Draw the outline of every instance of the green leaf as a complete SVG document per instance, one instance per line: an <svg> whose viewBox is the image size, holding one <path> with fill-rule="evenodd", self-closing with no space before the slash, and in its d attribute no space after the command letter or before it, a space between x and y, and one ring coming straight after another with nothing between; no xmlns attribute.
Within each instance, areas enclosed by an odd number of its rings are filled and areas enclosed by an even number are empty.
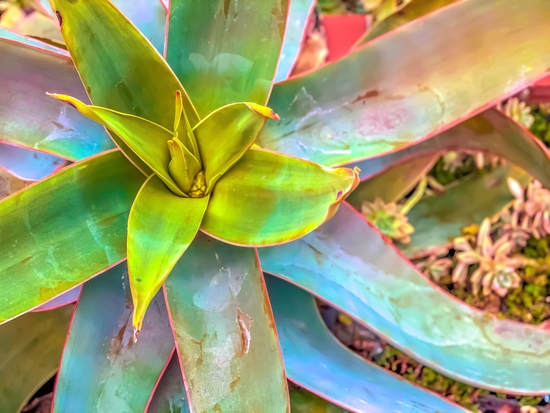
<svg viewBox="0 0 550 413"><path fill-rule="evenodd" d="M288 412L287 384L273 319L261 270L255 251L224 244L200 233L180 260L165 283L167 301L178 348L178 353L184 374L191 411L212 413L221 412L255 412L278 413Z"/></svg>
<svg viewBox="0 0 550 413"><path fill-rule="evenodd" d="M0 249L2 258L0 262L0 312L0 323L32 309L67 291L126 257L126 230L129 210L138 191L145 179L117 149L75 164L52 176L29 187L0 202Z"/></svg>
<svg viewBox="0 0 550 413"><path fill-rule="evenodd" d="M124 15L128 17L147 38L161 54L164 48L167 14L166 6L161 1L139 0L112 0L112 3L121 10ZM34 5L36 10L55 19L56 16L51 7L48 0L36 0Z"/></svg>
<svg viewBox="0 0 550 413"><path fill-rule="evenodd" d="M375 23L383 20L387 18L396 12L399 8L397 4L397 0L382 0L378 6L372 11L373 20Z"/></svg>
<svg viewBox="0 0 550 413"><path fill-rule="evenodd" d="M134 342L131 322L132 312L131 298L127 286L128 281L126 264L122 263L91 280L84 285L68 335L56 387L53 413L84 412L107 412L126 413L143 412L173 351L174 343L163 295L159 293L155 298L150 311L145 318L142 333L138 341Z"/></svg>
<svg viewBox="0 0 550 413"><path fill-rule="evenodd" d="M287 20L291 24L287 24L283 44L277 68L277 72L274 81L277 82L284 80L290 76L298 58L304 42L307 38L310 20L314 12L316 4L316 0L291 0Z"/></svg>
<svg viewBox="0 0 550 413"><path fill-rule="evenodd" d="M50 0L60 22L60 28L71 56L94 105L104 107L145 118L168 129L172 128L174 120L174 110L173 97L177 90L182 91L183 104L192 126L200 121L191 102L177 78L161 56L150 43L138 30L110 1L100 0Z"/></svg>
<svg viewBox="0 0 550 413"><path fill-rule="evenodd" d="M185 0L171 0L170 19L168 35L167 60L187 90L202 117L222 106L235 102L250 101L264 105L271 89L284 34L289 0L257 0L244 2L233 0L207 0L198 2Z"/></svg>
<svg viewBox="0 0 550 413"><path fill-rule="evenodd" d="M359 163L355 163L361 170L362 179L379 173L386 168L414 156L421 156L443 150L456 149L487 152L504 158L524 169L535 178L543 183L545 187L550 188L550 162L549 153L542 142L521 126L496 109L490 109L432 138L411 147L378 158L368 159Z"/></svg>
<svg viewBox="0 0 550 413"><path fill-rule="evenodd" d="M514 199L508 187L506 180L509 175L523 184L529 183L530 177L518 168L508 166L499 168L485 175L471 177L446 190L444 194L437 196L430 196L418 202L407 215L410 223L415 228L415 232L411 235L411 243L406 245L398 245L402 252L409 258L415 258L427 255L436 250L451 247L453 239L462 235L462 229L473 224L481 224L484 218L494 216L508 203Z"/></svg>
<svg viewBox="0 0 550 413"><path fill-rule="evenodd" d="M410 2L399 8L399 11L392 14L380 21L356 43L356 47L360 46L374 39L399 28L400 27L414 20L424 17L429 14L458 1L459 0L411 0Z"/></svg>
<svg viewBox="0 0 550 413"><path fill-rule="evenodd" d="M550 366L550 330L498 317L470 306L450 295L420 273L395 247L348 205L343 204L334 218L314 232L293 243L259 249L263 269L307 290L366 325L378 335L422 364L438 371L447 376L474 386L513 393L534 394L547 394L550 390L550 377L547 373ZM292 307L293 314L301 314Z"/></svg>
<svg viewBox="0 0 550 413"><path fill-rule="evenodd" d="M70 321L74 310L73 306L68 306L51 311L26 314L0 327L0 352L2 356L0 366L0 412L17 412L28 403L30 397L46 382L54 375L58 368Z"/></svg>
<svg viewBox="0 0 550 413"><path fill-rule="evenodd" d="M193 131L196 137L203 164L207 186L207 193L211 192L215 184L225 172L233 166L252 145L263 127L267 118L278 120L278 116L270 109L253 103L234 103L218 109L207 116L197 125Z"/></svg>
<svg viewBox="0 0 550 413"><path fill-rule="evenodd" d="M347 413L348 411L336 406L305 390L300 388L294 388L296 389L291 389L290 394L291 409L292 413Z"/></svg>
<svg viewBox="0 0 550 413"><path fill-rule="evenodd" d="M128 263L132 295L135 308L133 320L134 328L139 332L143 318L151 300L160 288L177 262L192 242L198 230L208 204L209 197L195 198L188 198L180 197L172 193L157 176L151 175L138 193L130 212L128 227Z"/></svg>
<svg viewBox="0 0 550 413"><path fill-rule="evenodd" d="M330 277L337 274L345 280L357 278L357 267L361 262L355 257L348 261L348 273L342 276L339 257L351 258L343 251L335 248L332 260L326 259L325 250L315 253L314 249L303 248L302 239L295 243L279 247L259 250L260 254L277 250L290 250L295 260L290 263L284 253L279 257L283 260L275 264L269 259L264 260L273 268L289 270L292 275L287 277L284 271L282 278L291 279L290 283L271 276L265 276L275 318L288 378L302 387L354 412L374 412L378 413L395 412L422 413L467 413L464 409L445 398L429 391L367 360L343 346L329 330L321 318L316 300L307 290L317 293L330 288L323 277L312 278L311 283L318 282L323 288L308 288L309 284L302 277L303 271L317 270L316 265L323 266L322 273ZM354 291L355 297L361 297L376 285L363 284ZM317 400L316 405L329 409L327 413L343 411L325 402ZM354 309L355 301L347 296L345 307ZM381 250L362 245L361 247L380 255ZM298 279L305 291L292 284ZM347 237L347 231L338 234ZM341 289L338 284L332 288Z"/></svg>
<svg viewBox="0 0 550 413"><path fill-rule="evenodd" d="M359 184L356 190L351 193L347 200L350 204L356 208L360 207L363 201L373 201L379 197L387 203L398 201L414 188L414 187L431 169L439 157L440 153L428 153L400 163L391 167L377 175Z"/></svg>
<svg viewBox="0 0 550 413"><path fill-rule="evenodd" d="M250 149L216 184L201 227L203 231L219 239L239 245L252 246L263 246L287 242L305 235L333 216L339 205L358 184L357 174L353 170L345 168L332 169L307 161L259 149Z"/></svg>
<svg viewBox="0 0 550 413"><path fill-rule="evenodd" d="M168 166L170 162L170 153L168 145L168 141L173 138L173 133L159 125L142 118L101 107L87 105L76 99L66 95L49 94L54 98L66 103L78 110L81 114L110 129L120 139L115 139L124 153L131 161L135 161L136 156L161 178L164 183L175 193L185 196L171 177ZM124 145L120 145L121 140Z"/></svg>
<svg viewBox="0 0 550 413"><path fill-rule="evenodd" d="M174 353L154 393L150 403L147 409L147 413L189 413L189 409L187 401L187 397L184 386L182 374L177 353Z"/></svg>
<svg viewBox="0 0 550 413"><path fill-rule="evenodd" d="M311 73L275 85L268 105L280 115L284 122L266 124L257 141L261 147L308 159L327 165L338 165L380 155L415 144L449 127L525 87L545 75L550 68L550 9L546 0L534 0L517 7L517 0L487 0L483 1L462 1L433 13L357 50L344 58Z"/></svg>
<svg viewBox="0 0 550 413"><path fill-rule="evenodd" d="M57 155L70 160L76 161L115 147L104 128L73 111L65 105L47 96L46 91L54 91L69 94L87 102L87 96L76 71L66 56L56 54L54 49L39 50L45 45L38 41L33 41L6 31L0 28L0 53L2 60L0 67L0 74L4 87L0 87L0 135L5 142Z"/></svg>
<svg viewBox="0 0 550 413"><path fill-rule="evenodd" d="M194 182L195 178L202 169L198 160L180 140L175 137L172 140L168 141L168 145L171 157L172 157L168 167L170 175L177 185L182 190L184 194L189 194Z"/></svg>

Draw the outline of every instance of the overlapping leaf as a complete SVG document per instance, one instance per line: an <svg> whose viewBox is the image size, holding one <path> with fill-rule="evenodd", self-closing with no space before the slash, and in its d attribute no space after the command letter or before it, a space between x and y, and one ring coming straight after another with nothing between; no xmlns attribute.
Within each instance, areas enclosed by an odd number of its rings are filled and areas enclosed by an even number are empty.
<svg viewBox="0 0 550 413"><path fill-rule="evenodd" d="M158 295L144 322L142 335L136 344L133 340L133 330L131 320L132 309L125 264L121 264L85 284L80 297L64 351L56 388L53 412L58 413L95 410L127 413L143 411L157 382L167 363L174 347L170 326L162 294Z"/></svg>
<svg viewBox="0 0 550 413"><path fill-rule="evenodd" d="M337 208L358 183L357 174L350 169L329 169L317 164L259 149L251 149L218 181L213 193L201 227L207 233L217 238L239 245L263 246L276 244L298 238L312 230L333 216Z"/></svg>
<svg viewBox="0 0 550 413"><path fill-rule="evenodd" d="M285 120L279 124L266 125L259 138L259 145L328 165L338 165L378 155L414 144L443 130L453 124L500 100L542 77L550 67L550 44L546 40L550 32L550 11L545 0L533 0L519 9L515 0L491 0L483 2L465 1L426 16L422 21L413 22L333 63L315 72L277 84L268 104Z"/></svg>
<svg viewBox="0 0 550 413"><path fill-rule="evenodd" d="M166 282L166 295L188 393L187 397L192 406L191 411L212 412L225 411L246 412L263 411L276 413L289 411L285 375L272 315L256 253L253 249L243 249L216 241L204 235L199 235L179 262Z"/></svg>
<svg viewBox="0 0 550 413"><path fill-rule="evenodd" d="M67 57L39 50L35 44L39 41L30 42L30 47L23 45L29 41L21 36L14 35L0 29L0 52L3 57L0 67L0 76L4 85L0 89L0 139L6 142L51 153L72 160L79 160L105 150L112 149L114 145L101 126L83 117L62 103L48 97L45 92L52 91L69 94L87 102L87 96L76 71Z"/></svg>
<svg viewBox="0 0 550 413"><path fill-rule="evenodd" d="M170 7L170 19L167 50L166 54L168 62L184 85L202 117L220 107L235 102L248 101L264 105L270 92L284 35L289 0L271 0L244 2L233 0L207 0L199 2L183 0L172 0Z"/></svg>
<svg viewBox="0 0 550 413"><path fill-rule="evenodd" d="M269 276L267 282L279 333L288 378L301 386L353 412L362 412L383 413L393 411L406 411L411 413L430 412L464 412L465 410L436 395L384 370L380 367L366 361L343 347L329 331L316 310L316 304L312 296L286 282ZM308 265L306 271L311 268L306 261L295 265ZM293 283L298 278L289 278ZM320 259L324 251L319 251ZM407 410L401 410L405 405ZM311 257L308 253L306 259Z"/></svg>
<svg viewBox="0 0 550 413"><path fill-rule="evenodd" d="M0 366L0 410L4 412L17 412L26 405L35 392L54 375L58 368L65 339L73 311L73 307L65 307L60 309L38 314L27 314L10 323L0 327L0 352L2 356Z"/></svg>
<svg viewBox="0 0 550 413"><path fill-rule="evenodd" d="M6 303L0 307L0 323L32 309L70 289L126 257L126 229L130 207L145 178L117 150L76 164L14 195L0 203L0 231L3 235L0 241L2 256L0 263L0 301ZM37 200L49 200L44 203Z"/></svg>
<svg viewBox="0 0 550 413"><path fill-rule="evenodd" d="M473 385L512 393L545 394L550 391L550 381L546 372L550 364L550 332L546 329L495 317L468 306L437 287L422 275L388 242L356 212L347 206L342 206L333 219L309 235L296 242L259 250L264 270L290 281L326 300L367 325L383 338L414 357L422 363L449 376Z"/></svg>
<svg viewBox="0 0 550 413"><path fill-rule="evenodd" d="M41 179L49 175L63 166L66 161L61 158L44 153L25 149L17 146L0 143L0 168L4 169L15 175L21 179L33 181Z"/></svg>

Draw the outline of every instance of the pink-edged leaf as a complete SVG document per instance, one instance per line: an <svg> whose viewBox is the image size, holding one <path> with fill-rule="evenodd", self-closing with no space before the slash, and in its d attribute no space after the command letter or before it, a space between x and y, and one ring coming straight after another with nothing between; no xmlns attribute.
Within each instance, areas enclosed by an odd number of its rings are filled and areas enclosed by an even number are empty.
<svg viewBox="0 0 550 413"><path fill-rule="evenodd" d="M0 302L6 303L0 307L0 323L39 306L78 285L98 273L103 271L126 257L126 231L130 207L145 177L127 161L120 151L116 150L75 164L52 176L0 202L0 231L3 235L0 239Z"/></svg>
<svg viewBox="0 0 550 413"><path fill-rule="evenodd" d="M73 311L72 307L63 308L38 314L26 314L0 327L0 352L1 356L0 371L0 412L20 412L23 407L27 405L31 397L54 375L58 368L67 332Z"/></svg>
<svg viewBox="0 0 550 413"><path fill-rule="evenodd" d="M8 36L0 28L0 53L2 57L0 68L0 76L2 83L0 90L0 141L42 151L72 160L80 160L100 152L114 148L114 145L102 126L82 116L66 105L47 96L45 92L52 91L68 94L84 101L89 101L76 71L66 53L58 54L36 40L32 42L21 36L12 34Z"/></svg>
<svg viewBox="0 0 550 413"><path fill-rule="evenodd" d="M187 396L192 412L209 412L224 411L247 412L263 411L267 406L271 412L288 412L287 387L281 355L265 285L255 250L237 247L222 243L199 233L165 282L166 296L187 390Z"/></svg>
<svg viewBox="0 0 550 413"><path fill-rule="evenodd" d="M363 359L346 348L330 333L320 316L314 298L306 292L282 280L267 275L266 279L275 317L288 378L308 390L352 412L374 412L378 413L406 411L410 413L442 412L449 413L465 412L465 410L440 396L409 382L403 378Z"/></svg>
<svg viewBox="0 0 550 413"><path fill-rule="evenodd" d="M284 80L290 76L307 35L307 30L312 17L316 2L313 0L291 0L288 13L286 30L283 42L283 46L280 55L275 78L276 82Z"/></svg>
<svg viewBox="0 0 550 413"><path fill-rule="evenodd" d="M312 233L293 243L259 250L263 268L267 271L306 289L367 326L386 341L399 348L423 364L459 381L500 392L527 394L547 394L550 390L550 378L547 373L550 363L550 330L541 326L534 326L499 318L465 304L441 289L427 279L383 236L348 205L343 205L333 219Z"/></svg>
<svg viewBox="0 0 550 413"><path fill-rule="evenodd" d="M53 413L79 412L88 411L92 406L92 411L130 413L144 410L171 355L174 345L164 300L162 294L157 295L144 321L142 331L138 341L133 342L133 331L131 319L132 307L125 264L121 264L87 283L83 288L69 332L56 385Z"/></svg>
<svg viewBox="0 0 550 413"><path fill-rule="evenodd" d="M277 84L268 103L281 117L281 122L266 126L260 135L258 145L329 165L348 163L379 155L415 144L490 106L544 76L550 68L550 42L546 41L550 33L550 8L545 0L533 0L518 8L516 0L488 0L483 2L462 1L408 24L380 39L373 41L342 59L314 72Z"/></svg>
<svg viewBox="0 0 550 413"><path fill-rule="evenodd" d="M28 149L17 146L0 143L0 168L4 169L23 180L33 181L42 179L56 171L65 165L66 160L49 154Z"/></svg>

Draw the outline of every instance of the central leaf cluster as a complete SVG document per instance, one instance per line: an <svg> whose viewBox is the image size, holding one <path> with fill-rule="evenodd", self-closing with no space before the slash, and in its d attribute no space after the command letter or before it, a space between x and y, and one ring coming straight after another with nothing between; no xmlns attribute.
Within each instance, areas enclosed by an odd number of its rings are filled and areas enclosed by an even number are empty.
<svg viewBox="0 0 550 413"><path fill-rule="evenodd" d="M178 187L183 193L192 198L199 198L205 196L207 187L205 175L196 139L187 117L183 109L182 96L180 91L176 91L176 105L174 127L174 137L167 142L170 153L171 160L168 166L170 175ZM181 134L183 143L179 138Z"/></svg>

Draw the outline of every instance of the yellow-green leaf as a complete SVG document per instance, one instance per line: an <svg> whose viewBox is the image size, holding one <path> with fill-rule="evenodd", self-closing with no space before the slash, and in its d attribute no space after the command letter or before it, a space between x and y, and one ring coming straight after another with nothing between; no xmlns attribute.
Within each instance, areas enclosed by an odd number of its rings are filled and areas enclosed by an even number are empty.
<svg viewBox="0 0 550 413"><path fill-rule="evenodd" d="M182 91L183 105L192 127L198 122L199 118L183 87L166 62L144 35L108 0L49 0L60 24L60 28L68 50L94 105L105 107L142 117L169 129L173 127L175 110L173 98L176 90Z"/></svg>
<svg viewBox="0 0 550 413"><path fill-rule="evenodd" d="M269 108L253 103L234 103L218 109L207 116L193 130L196 138L204 168L208 194L212 191L213 186L222 175L234 165L253 144L268 117L278 120L278 116Z"/></svg>
<svg viewBox="0 0 550 413"><path fill-rule="evenodd" d="M136 331L140 330L144 315L150 302L158 291L176 263L188 247L196 235L208 203L208 197L200 198L188 198L180 197L172 193L156 175L152 175L141 188L131 208L128 226L128 242L127 249L130 283L134 307L133 324Z"/></svg>
<svg viewBox="0 0 550 413"><path fill-rule="evenodd" d="M194 179L201 170L201 166L199 162L184 144L179 139L175 138L168 142L169 151L172 158L168 168L171 176L184 193L188 193L193 185Z"/></svg>
<svg viewBox="0 0 550 413"><path fill-rule="evenodd" d="M217 183L213 191L201 228L207 233L226 242L247 246L265 246L287 242L298 238L308 233L333 216L339 205L358 184L359 180L356 171L346 168L329 168L304 160L260 149L250 149Z"/></svg>
<svg viewBox="0 0 550 413"><path fill-rule="evenodd" d="M132 115L122 113L102 107L87 105L80 101L67 95L51 94L51 96L67 103L74 107L83 115L108 128L127 145L121 148L131 161L132 158L128 152L129 149L142 160L151 170L155 172L172 191L180 196L184 195L172 178L168 168L171 158L168 143L173 137L172 132L148 120Z"/></svg>

